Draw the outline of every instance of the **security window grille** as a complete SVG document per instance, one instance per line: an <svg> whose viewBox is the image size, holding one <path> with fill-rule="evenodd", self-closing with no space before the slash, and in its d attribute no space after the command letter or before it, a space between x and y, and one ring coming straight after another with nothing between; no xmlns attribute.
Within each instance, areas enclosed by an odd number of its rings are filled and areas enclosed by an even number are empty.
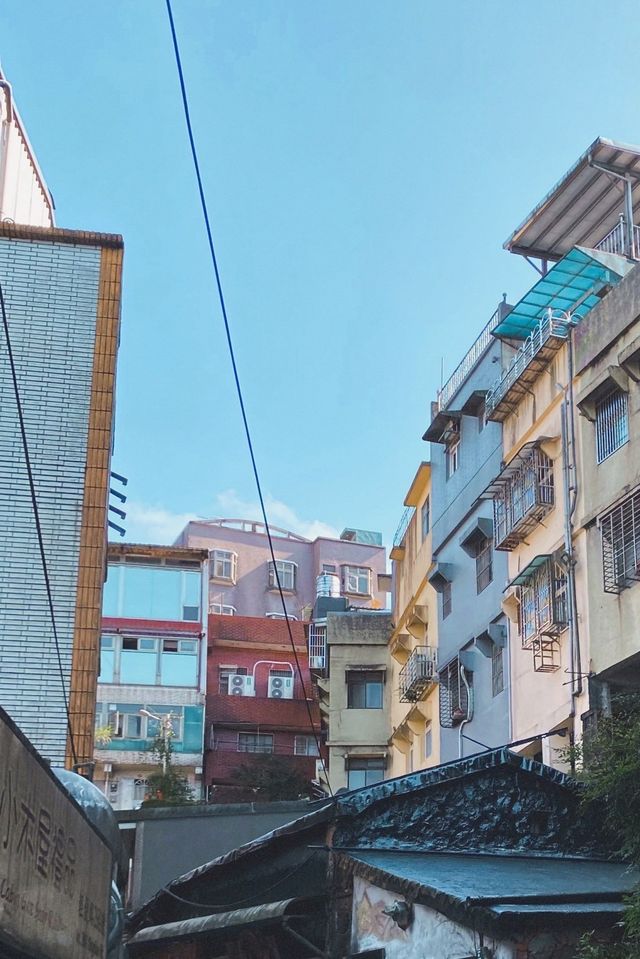
<svg viewBox="0 0 640 959"><path fill-rule="evenodd" d="M311 623L309 626L308 640L309 660L309 664L312 669L324 669L326 665L326 654L327 650L326 641L326 624Z"/></svg>
<svg viewBox="0 0 640 959"><path fill-rule="evenodd" d="M500 549L511 550L525 539L531 531L554 506L554 492L553 461L538 447L534 447L522 455L503 472L496 482L497 489L494 495L494 522L496 547Z"/></svg>
<svg viewBox="0 0 640 959"><path fill-rule="evenodd" d="M452 585L450 581L444 584L441 594L442 604L442 620L446 619L452 612Z"/></svg>
<svg viewBox="0 0 640 959"><path fill-rule="evenodd" d="M237 571L237 556L233 551L223 550L213 550L211 562L211 576L216 579L224 580L235 584Z"/></svg>
<svg viewBox="0 0 640 959"><path fill-rule="evenodd" d="M492 556L493 550L492 540L489 538L483 538L479 544L476 555L476 571L477 593L480 594L491 582L493 578Z"/></svg>
<svg viewBox="0 0 640 959"><path fill-rule="evenodd" d="M523 648L530 648L540 636L555 636L568 627L568 616L567 580L565 571L554 559L548 559L534 570L528 581L520 587L520 616L519 629Z"/></svg>
<svg viewBox="0 0 640 959"><path fill-rule="evenodd" d="M236 615L236 610L235 606L216 603L211 603L209 609L210 613L220 615Z"/></svg>
<svg viewBox="0 0 640 959"><path fill-rule="evenodd" d="M133 797L134 802L141 802L145 799L148 792L149 786L148 780L143 778L134 778Z"/></svg>
<svg viewBox="0 0 640 959"><path fill-rule="evenodd" d="M297 735L294 739L294 755L305 756L317 756L319 755L317 743L313 736Z"/></svg>
<svg viewBox="0 0 640 959"><path fill-rule="evenodd" d="M446 478L449 479L456 473L459 467L460 457L460 441L459 436L447 446L445 455L446 457Z"/></svg>
<svg viewBox="0 0 640 959"><path fill-rule="evenodd" d="M461 667L458 656L444 667L439 676L440 684L440 722L442 727L451 728L457 725L468 717L468 710L469 704L467 687L462 677ZM467 673L466 680L470 687L472 680L472 674Z"/></svg>
<svg viewBox="0 0 640 959"><path fill-rule="evenodd" d="M273 562L269 562L268 567L268 585L270 589L277 589L278 584L277 579L279 578L281 589L288 591L296 591L297 567L295 563L288 561L276 561L275 568ZM278 576L276 576L276 568Z"/></svg>
<svg viewBox="0 0 640 959"><path fill-rule="evenodd" d="M421 509L421 528L422 540L425 540L430 530L430 498L427 497Z"/></svg>
<svg viewBox="0 0 640 959"><path fill-rule="evenodd" d="M383 780L386 763L384 757L378 757L364 758L352 757L347 760L347 789L355 789L375 784Z"/></svg>
<svg viewBox="0 0 640 959"><path fill-rule="evenodd" d="M604 591L611 593L618 593L640 580L640 489L607 513L600 521L602 540Z"/></svg>
<svg viewBox="0 0 640 959"><path fill-rule="evenodd" d="M383 705L383 677L380 671L352 671L346 673L347 691L347 708L352 709L381 709Z"/></svg>
<svg viewBox="0 0 640 959"><path fill-rule="evenodd" d="M274 736L271 734L247 733L238 733L238 752L252 753L271 754L274 752Z"/></svg>
<svg viewBox="0 0 640 959"><path fill-rule="evenodd" d="M595 408L596 454L597 462L601 463L627 442L629 438L628 411L628 398L625 392L617 388L610 391L597 402Z"/></svg>
<svg viewBox="0 0 640 959"><path fill-rule="evenodd" d="M504 690L504 661L503 648L494 642L492 652L492 695L495 697Z"/></svg>
<svg viewBox="0 0 640 959"><path fill-rule="evenodd" d="M347 566L342 567L343 579L343 591L347 594L369 596L371 593L371 570L365 567Z"/></svg>
<svg viewBox="0 0 640 959"><path fill-rule="evenodd" d="M223 695L229 694L229 677L233 675L247 675L247 667L240 667L231 666L227 667L219 667L219 693Z"/></svg>

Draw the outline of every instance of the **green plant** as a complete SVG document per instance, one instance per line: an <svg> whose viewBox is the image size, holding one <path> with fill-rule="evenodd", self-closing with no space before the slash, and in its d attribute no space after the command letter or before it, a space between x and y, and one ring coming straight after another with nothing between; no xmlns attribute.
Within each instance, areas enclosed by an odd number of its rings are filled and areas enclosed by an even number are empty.
<svg viewBox="0 0 640 959"><path fill-rule="evenodd" d="M278 757L270 755L258 755L252 762L241 765L235 772L233 778L235 785L252 792L260 801L276 801L296 799L309 796L311 787L309 781L286 761Z"/></svg>
<svg viewBox="0 0 640 959"><path fill-rule="evenodd" d="M194 802L193 791L186 778L177 771L173 764L173 747L170 723L166 723L159 730L149 749L158 765L158 770L148 777L148 792L143 805L179 805L190 804Z"/></svg>

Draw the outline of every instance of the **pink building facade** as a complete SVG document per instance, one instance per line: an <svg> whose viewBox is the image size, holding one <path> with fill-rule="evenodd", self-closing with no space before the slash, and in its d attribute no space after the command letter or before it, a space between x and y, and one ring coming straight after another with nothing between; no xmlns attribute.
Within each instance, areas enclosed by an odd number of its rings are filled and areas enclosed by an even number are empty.
<svg viewBox="0 0 640 959"><path fill-rule="evenodd" d="M321 537L309 540L288 531L271 527L278 570L289 616L299 620L309 620L317 594L316 581L319 575L329 576L333 594L344 596L352 606L379 609L388 607L389 578L386 572L386 552L379 533L346 529L340 539ZM189 522L179 537L175 545L208 550L210 558L209 612L213 614L282 618L282 606L272 565L267 536L262 523L244 520L216 519Z"/></svg>

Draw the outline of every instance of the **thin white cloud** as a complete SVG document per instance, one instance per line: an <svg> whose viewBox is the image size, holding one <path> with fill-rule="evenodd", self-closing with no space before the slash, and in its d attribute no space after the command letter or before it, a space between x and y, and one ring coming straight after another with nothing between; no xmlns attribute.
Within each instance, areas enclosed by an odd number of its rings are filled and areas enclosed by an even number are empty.
<svg viewBox="0 0 640 959"><path fill-rule="evenodd" d="M194 513L174 513L160 505L150 505L140 501L131 500L126 504L127 517L125 523L127 533L125 539L130 542L162 544L172 544L188 522L199 517ZM269 522L275 526L279 526L312 540L319 536L337 538L339 534L336 528L318 519L301 519L294 510L271 495L266 495L265 502ZM261 511L257 501L243 499L232 488L216 494L211 510L205 518L219 517L261 520Z"/></svg>

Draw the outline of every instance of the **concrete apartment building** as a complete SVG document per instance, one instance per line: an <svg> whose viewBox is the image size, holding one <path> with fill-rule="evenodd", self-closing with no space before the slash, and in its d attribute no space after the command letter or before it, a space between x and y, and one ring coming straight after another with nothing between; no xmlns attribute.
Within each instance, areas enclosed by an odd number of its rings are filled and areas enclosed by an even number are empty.
<svg viewBox="0 0 640 959"><path fill-rule="evenodd" d="M437 628L440 723L440 762L446 762L491 747L502 745L510 740L509 665L506 621L500 604L507 573L506 557L494 550L493 510L482 494L500 468L502 453L502 426L485 420L484 399L502 360L503 346L491 333L511 308L503 301L432 404L432 420L423 438L431 443L431 547L433 564L428 581L439 595Z"/></svg>
<svg viewBox="0 0 640 959"><path fill-rule="evenodd" d="M594 671L606 671L639 646L629 620L615 616L622 604L603 590L601 573L608 524L621 497L621 515L627 516L624 496L638 481L638 452L628 440L633 391L617 357L633 340L626 330L635 321L635 248L625 249L625 228L618 218L624 196L601 166L632 169L640 153L599 140L585 153L505 245L515 252L546 260L542 276L492 332L506 344L503 368L485 399L487 422L503 424L503 467L486 491L493 498L495 549L508 554L508 581L503 600L511 637L512 739L539 736L521 750L551 765L562 765L562 751L582 734L581 717L589 715ZM626 530L612 551L633 557ZM613 640L616 620L621 633Z"/></svg>
<svg viewBox="0 0 640 959"><path fill-rule="evenodd" d="M326 624L327 666L316 678L328 752L328 773L331 789L334 794L340 789L354 789L381 781L388 776L390 753L390 721L392 694L389 678L388 646L391 633L391 615L387 612L353 609L340 612L327 610L324 620ZM319 771L320 778L326 786L323 771Z"/></svg>
<svg viewBox="0 0 640 959"><path fill-rule="evenodd" d="M123 245L121 237L55 228L52 201L15 106L10 85L0 80L0 275L17 374L55 609L60 663L54 641L6 342L0 351L0 455L3 491L0 512L3 534L0 546L0 701L37 749L56 765L73 761L67 732L66 697L77 761L92 761L95 700L102 591L105 565L110 460L113 435L113 395L119 331Z"/></svg>
<svg viewBox="0 0 640 959"><path fill-rule="evenodd" d="M158 761L149 753L153 742L165 725L173 746L173 762L191 786L195 800L203 797L204 706L206 686L208 553L202 550L134 544L110 544L104 595L96 718L95 783L102 789L116 809L132 809L148 796L148 775L158 771Z"/></svg>
<svg viewBox="0 0 640 959"><path fill-rule="evenodd" d="M389 643L389 665L391 696L390 724L391 728L388 776L394 777L439 763L439 739L437 619L437 594L428 580L432 567L431 532L431 468L429 462L421 462L404 500L405 510L391 549L393 589L392 632Z"/></svg>
<svg viewBox="0 0 640 959"><path fill-rule="evenodd" d="M301 622L290 623L295 649L294 657L287 622L254 617L211 615L209 621L208 680L206 704L205 779L207 800L218 803L265 799L241 785L236 778L239 768L249 766L265 757L275 757L297 772L310 784L316 777L320 738L320 716L317 704L310 701L313 689L308 659L305 629ZM305 698L309 697L311 720Z"/></svg>
<svg viewBox="0 0 640 959"><path fill-rule="evenodd" d="M280 582L286 598L287 611L291 619L309 619L316 597L316 579L318 575L327 574L338 577L340 594L347 598L350 605L371 608L385 608L390 587L386 573L386 553L379 533L348 529L337 539L319 537L312 541L277 527L271 527ZM208 550L210 554L210 576L209 611L214 614L282 618L283 614L264 525L255 521L232 519L216 519L208 521L200 520L189 522L176 541L178 545Z"/></svg>

